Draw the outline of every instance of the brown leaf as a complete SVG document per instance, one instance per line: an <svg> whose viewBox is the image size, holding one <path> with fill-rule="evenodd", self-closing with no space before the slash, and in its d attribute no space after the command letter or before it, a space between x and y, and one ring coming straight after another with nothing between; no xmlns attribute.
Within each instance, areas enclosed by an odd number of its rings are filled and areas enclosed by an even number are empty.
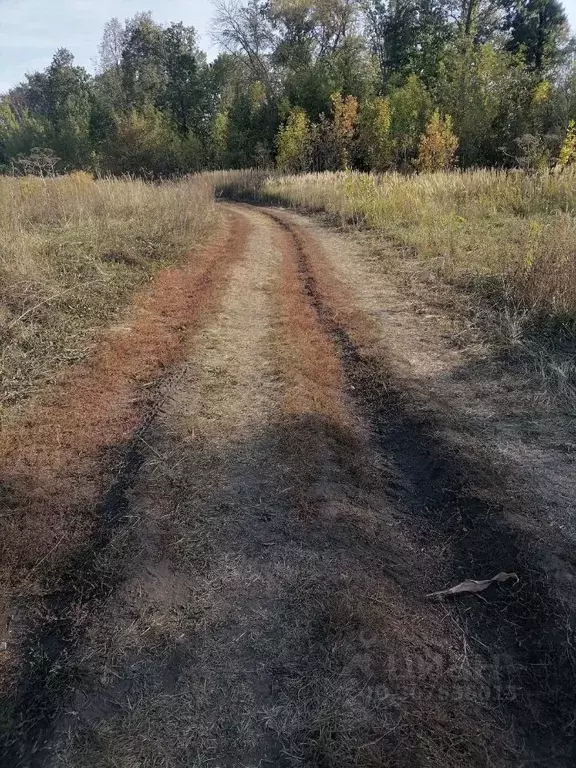
<svg viewBox="0 0 576 768"><path fill-rule="evenodd" d="M465 593L476 593L486 590L493 582L504 582L513 579L518 582L518 574L501 572L492 578L487 580L466 580L448 589L428 594L427 597L440 597Z"/></svg>

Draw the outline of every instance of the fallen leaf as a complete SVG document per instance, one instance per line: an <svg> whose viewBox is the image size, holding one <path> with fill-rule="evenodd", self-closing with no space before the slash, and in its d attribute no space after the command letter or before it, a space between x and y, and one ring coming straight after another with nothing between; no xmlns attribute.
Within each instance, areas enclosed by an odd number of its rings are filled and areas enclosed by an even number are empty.
<svg viewBox="0 0 576 768"><path fill-rule="evenodd" d="M441 597L465 593L476 593L486 590L493 582L504 582L513 579L518 582L518 574L512 573L501 572L492 578L487 580L466 580L448 589L428 594L427 597Z"/></svg>

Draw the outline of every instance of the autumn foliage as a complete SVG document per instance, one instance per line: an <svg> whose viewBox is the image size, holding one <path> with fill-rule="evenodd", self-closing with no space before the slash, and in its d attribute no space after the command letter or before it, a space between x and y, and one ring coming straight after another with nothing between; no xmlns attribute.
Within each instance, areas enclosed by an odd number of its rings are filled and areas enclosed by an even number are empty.
<svg viewBox="0 0 576 768"><path fill-rule="evenodd" d="M559 162L560 167L565 167L571 165L576 164L576 123L573 119L569 124L567 132L560 151Z"/></svg>
<svg viewBox="0 0 576 768"><path fill-rule="evenodd" d="M424 133L420 138L418 155L416 163L419 170L425 172L445 171L453 167L455 163L455 157L458 146L458 139L452 129L452 120L449 114L443 118L437 109L433 114Z"/></svg>

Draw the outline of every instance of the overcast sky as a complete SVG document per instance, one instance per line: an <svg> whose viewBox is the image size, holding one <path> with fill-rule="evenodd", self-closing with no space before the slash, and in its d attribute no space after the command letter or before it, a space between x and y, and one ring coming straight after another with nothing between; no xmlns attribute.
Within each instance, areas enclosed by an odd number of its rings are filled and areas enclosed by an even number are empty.
<svg viewBox="0 0 576 768"><path fill-rule="evenodd" d="M198 31L202 48L213 56L215 52L209 37L209 30L212 8L210 0L0 0L0 93L21 81L26 73L45 68L50 63L53 53L61 46L71 50L78 62L92 72L104 23L115 15L123 20L139 11L151 10L155 19L160 22L182 21L186 24L195 26ZM576 0L564 0L572 26L576 29Z"/></svg>

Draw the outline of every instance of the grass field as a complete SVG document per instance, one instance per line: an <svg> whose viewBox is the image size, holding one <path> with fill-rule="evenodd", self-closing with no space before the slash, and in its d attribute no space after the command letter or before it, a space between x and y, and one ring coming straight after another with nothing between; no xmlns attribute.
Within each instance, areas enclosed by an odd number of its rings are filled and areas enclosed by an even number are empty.
<svg viewBox="0 0 576 768"><path fill-rule="evenodd" d="M89 174L75 174L47 181L34 177L18 178L0 177L0 376L1 383L0 420L18 403L35 392L62 367L83 358L96 330L108 324L136 287L146 281L161 267L176 260L190 250L215 222L215 212L210 188L198 178L155 186L135 180L105 180L94 182Z"/></svg>
<svg viewBox="0 0 576 768"><path fill-rule="evenodd" d="M407 176L388 174L380 176L352 173L282 176L257 172L233 172L216 175L216 185L224 194L291 206L302 210L328 213L341 225L372 228L410 250L444 277L466 280L476 288L504 300L507 306L531 319L553 319L565 327L572 328L576 309L576 171L535 175L481 170Z"/></svg>

